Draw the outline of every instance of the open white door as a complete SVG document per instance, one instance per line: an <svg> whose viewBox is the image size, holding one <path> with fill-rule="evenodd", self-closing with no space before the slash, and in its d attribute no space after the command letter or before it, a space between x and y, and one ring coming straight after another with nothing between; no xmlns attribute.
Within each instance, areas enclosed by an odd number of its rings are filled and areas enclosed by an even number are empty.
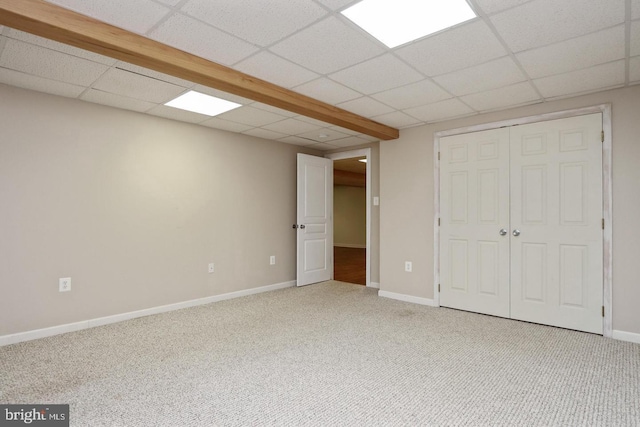
<svg viewBox="0 0 640 427"><path fill-rule="evenodd" d="M297 286L302 286L314 283L330 280L332 276L333 264L332 260L333 246L333 223L332 219L333 205L333 161L329 159L302 154L298 154L297 163Z"/></svg>

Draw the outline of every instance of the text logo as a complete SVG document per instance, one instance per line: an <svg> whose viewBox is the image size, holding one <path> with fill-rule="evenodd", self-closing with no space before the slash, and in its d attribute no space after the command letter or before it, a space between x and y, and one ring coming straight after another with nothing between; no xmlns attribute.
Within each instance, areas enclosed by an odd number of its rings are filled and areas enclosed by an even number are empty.
<svg viewBox="0 0 640 427"><path fill-rule="evenodd" d="M34 405L0 405L0 427L30 426L47 427L69 427L69 405L55 405L38 404Z"/></svg>

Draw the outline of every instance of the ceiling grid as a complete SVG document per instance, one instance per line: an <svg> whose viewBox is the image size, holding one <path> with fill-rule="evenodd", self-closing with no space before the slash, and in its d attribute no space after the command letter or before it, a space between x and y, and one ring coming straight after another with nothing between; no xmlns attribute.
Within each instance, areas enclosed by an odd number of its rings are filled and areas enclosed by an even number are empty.
<svg viewBox="0 0 640 427"><path fill-rule="evenodd" d="M640 0L467 0L479 17L390 50L339 13L358 0L300 0L293 4L289 2L238 0L48 0L53 3L229 67L391 127L406 128L424 124L640 83ZM323 149L361 145L376 138L241 97L8 28L0 29L0 83L6 84L259 137ZM242 104L239 109L214 117L172 109L162 104L191 89Z"/></svg>

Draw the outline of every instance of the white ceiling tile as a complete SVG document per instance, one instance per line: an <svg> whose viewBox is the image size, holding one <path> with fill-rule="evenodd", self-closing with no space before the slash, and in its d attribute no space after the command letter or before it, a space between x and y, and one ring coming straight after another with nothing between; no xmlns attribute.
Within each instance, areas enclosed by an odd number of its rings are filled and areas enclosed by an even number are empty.
<svg viewBox="0 0 640 427"><path fill-rule="evenodd" d="M4 68L0 68L0 83L36 91L43 92L66 97L77 97L86 89L83 87L47 79Z"/></svg>
<svg viewBox="0 0 640 427"><path fill-rule="evenodd" d="M157 116L185 122L194 123L200 123L210 118L210 116L205 115L163 105L158 105L146 113Z"/></svg>
<svg viewBox="0 0 640 427"><path fill-rule="evenodd" d="M165 82L147 77L128 71L115 68L110 70L106 73L94 84L94 88L107 92L149 102L163 104L173 99L184 92L185 88Z"/></svg>
<svg viewBox="0 0 640 427"><path fill-rule="evenodd" d="M428 76L435 76L482 63L506 55L505 49L485 23L481 20L477 20L470 23L437 34L399 49L396 54Z"/></svg>
<svg viewBox="0 0 640 427"><path fill-rule="evenodd" d="M24 42L11 39L7 39L0 61L0 66L50 79L83 86L88 86L109 69L107 66Z"/></svg>
<svg viewBox="0 0 640 427"><path fill-rule="evenodd" d="M101 0L48 0L48 1L118 27L140 34L144 34L171 10L149 0L111 0L107 1Z"/></svg>
<svg viewBox="0 0 640 427"><path fill-rule="evenodd" d="M453 97L433 82L428 80L422 80L422 81L372 95L372 97L388 105L397 109L404 109L426 104L435 102Z"/></svg>
<svg viewBox="0 0 640 427"><path fill-rule="evenodd" d="M362 116L367 117L376 116L394 111L394 109L375 100L369 97L363 97L357 99L345 102L337 105L338 107Z"/></svg>
<svg viewBox="0 0 640 427"><path fill-rule="evenodd" d="M116 66L116 67L159 80L161 80L169 83L187 88L191 88L195 85L194 83L183 79L172 76L149 69L128 63L120 61Z"/></svg>
<svg viewBox="0 0 640 427"><path fill-rule="evenodd" d="M521 71L510 57L503 57L503 58L480 65L433 78L436 82L454 95L459 96L490 90L526 80Z"/></svg>
<svg viewBox="0 0 640 427"><path fill-rule="evenodd" d="M640 55L640 21L635 21L631 23L631 27L630 52L630 56Z"/></svg>
<svg viewBox="0 0 640 427"><path fill-rule="evenodd" d="M624 84L625 80L625 60L604 64L581 70L534 80L535 85L546 98L557 97L609 88L615 86Z"/></svg>
<svg viewBox="0 0 640 427"><path fill-rule="evenodd" d="M632 15L632 19L640 19L640 0L633 0L631 1Z"/></svg>
<svg viewBox="0 0 640 427"><path fill-rule="evenodd" d="M487 14L492 14L504 10L508 8L515 7L530 0L476 0L481 9Z"/></svg>
<svg viewBox="0 0 640 427"><path fill-rule="evenodd" d="M416 118L425 122L430 122L443 120L462 116L474 113L474 111L457 99L451 99L449 100L441 101L436 103L404 110L404 112Z"/></svg>
<svg viewBox="0 0 640 427"><path fill-rule="evenodd" d="M273 46L270 50L294 62L321 74L328 74L353 65L371 58L384 52L383 47L368 38L360 32L350 27L335 17L331 17L313 25Z"/></svg>
<svg viewBox="0 0 640 427"><path fill-rule="evenodd" d="M535 0L528 3L493 16L491 20L502 37L509 47L515 52L546 45L593 32L622 23L625 19L625 2L620 0L566 0Z"/></svg>
<svg viewBox="0 0 640 427"><path fill-rule="evenodd" d="M349 135L327 128L316 130L297 135L297 136L308 139L313 140L317 142L329 142L340 139L344 138L349 137Z"/></svg>
<svg viewBox="0 0 640 427"><path fill-rule="evenodd" d="M375 137L363 134L359 134L358 136L359 138L367 140L369 142L375 142L380 141L380 139Z"/></svg>
<svg viewBox="0 0 640 427"><path fill-rule="evenodd" d="M625 26L621 25L612 28L540 48L522 52L516 55L522 66L531 78L537 78L572 71L615 60L625 58Z"/></svg>
<svg viewBox="0 0 640 427"><path fill-rule="evenodd" d="M401 128L415 125L421 123L420 121L408 115L398 111L374 117L373 116L372 120L392 127Z"/></svg>
<svg viewBox="0 0 640 427"><path fill-rule="evenodd" d="M319 19L329 13L311 0L297 0L294 6L290 1L278 0L263 1L245 0L190 0L181 10L185 13L243 39L260 46L267 46L287 36Z"/></svg>
<svg viewBox="0 0 640 427"><path fill-rule="evenodd" d="M325 143L317 143L306 147L322 151L326 151L333 150L340 147L338 147L338 146Z"/></svg>
<svg viewBox="0 0 640 427"><path fill-rule="evenodd" d="M365 94L375 93L412 83L424 79L421 75L391 54L385 54L385 55L375 58L333 74L329 77L353 89Z"/></svg>
<svg viewBox="0 0 640 427"><path fill-rule="evenodd" d="M305 83L318 77L314 72L308 70L268 52L262 51L255 55L250 57L235 65L233 68L254 77L256 77L286 88L290 88Z"/></svg>
<svg viewBox="0 0 640 427"><path fill-rule="evenodd" d="M239 133L247 131L253 128L252 126L221 119L217 117L213 117L201 123L201 125L222 130Z"/></svg>
<svg viewBox="0 0 640 427"><path fill-rule="evenodd" d="M7 35L10 38L22 41L74 56L111 66L119 62L115 59L111 58L68 45L20 31L8 28Z"/></svg>
<svg viewBox="0 0 640 427"><path fill-rule="evenodd" d="M222 99L237 103L243 105L247 105L253 103L253 101L249 99L239 96L235 95L216 89L211 88L207 86L197 84L190 89L195 91Z"/></svg>
<svg viewBox="0 0 640 427"><path fill-rule="evenodd" d="M150 38L217 63L228 65L235 63L247 57L257 51L257 47L196 20L181 14L175 14L165 22L149 34Z"/></svg>
<svg viewBox="0 0 640 427"><path fill-rule="evenodd" d="M283 138L279 139L280 142L283 142L289 144L301 146L306 146L317 143L315 142L317 141L310 140L296 136L290 136Z"/></svg>
<svg viewBox="0 0 640 427"><path fill-rule="evenodd" d="M263 129L265 129L290 135L294 135L316 130L322 128L319 126L302 121L291 118L264 126Z"/></svg>
<svg viewBox="0 0 640 427"><path fill-rule="evenodd" d="M357 136L360 135L360 132L359 132L341 127L339 126L330 126L329 129L333 130L349 135Z"/></svg>
<svg viewBox="0 0 640 427"><path fill-rule="evenodd" d="M339 10L352 3L356 3L360 0L315 0L319 3L335 11Z"/></svg>
<svg viewBox="0 0 640 427"><path fill-rule="evenodd" d="M256 128L242 133L252 136L265 139L276 140L288 136L282 133L276 132L261 128Z"/></svg>
<svg viewBox="0 0 640 427"><path fill-rule="evenodd" d="M244 106L225 113L218 116L221 119L227 120L257 127L263 126L286 119L281 115L249 106Z"/></svg>
<svg viewBox="0 0 640 427"><path fill-rule="evenodd" d="M183 0L155 0L166 5L171 6L175 6Z"/></svg>
<svg viewBox="0 0 640 427"><path fill-rule="evenodd" d="M461 100L477 111L485 111L517 105L540 100L540 96L535 91L529 82L516 83L517 84L485 92L477 93L461 97Z"/></svg>
<svg viewBox="0 0 640 427"><path fill-rule="evenodd" d="M640 56L632 58L631 58L629 62L630 66L629 79L630 82L640 82Z"/></svg>
<svg viewBox="0 0 640 427"><path fill-rule="evenodd" d="M83 94L80 99L91 102L118 108L142 112L146 111L154 107L156 104L127 97L93 89L90 89Z"/></svg>
<svg viewBox="0 0 640 427"><path fill-rule="evenodd" d="M254 102L250 104L250 106L256 108L269 112L277 114L281 116L288 117L294 117L298 116L298 114L269 105L258 102Z"/></svg>
<svg viewBox="0 0 640 427"><path fill-rule="evenodd" d="M328 123L316 119L301 115L294 117L298 120L317 125L319 127L326 127Z"/></svg>
<svg viewBox="0 0 640 427"><path fill-rule="evenodd" d="M330 104L335 104L357 98L362 96L361 94L333 81L323 77L296 87L293 89L297 92Z"/></svg>

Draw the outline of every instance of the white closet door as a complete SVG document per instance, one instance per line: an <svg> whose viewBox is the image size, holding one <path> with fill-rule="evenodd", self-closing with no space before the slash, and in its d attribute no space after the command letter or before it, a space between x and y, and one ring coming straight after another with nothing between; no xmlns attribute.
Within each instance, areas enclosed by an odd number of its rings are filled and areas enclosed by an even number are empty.
<svg viewBox="0 0 640 427"><path fill-rule="evenodd" d="M511 134L511 318L601 334L603 329L601 310L603 295L602 174L601 113L513 127Z"/></svg>
<svg viewBox="0 0 640 427"><path fill-rule="evenodd" d="M505 317L509 317L509 234L501 235L500 229L509 230L509 129L497 129L486 131L441 138L441 153L440 170L441 190L440 267L441 287L440 302L442 306Z"/></svg>

